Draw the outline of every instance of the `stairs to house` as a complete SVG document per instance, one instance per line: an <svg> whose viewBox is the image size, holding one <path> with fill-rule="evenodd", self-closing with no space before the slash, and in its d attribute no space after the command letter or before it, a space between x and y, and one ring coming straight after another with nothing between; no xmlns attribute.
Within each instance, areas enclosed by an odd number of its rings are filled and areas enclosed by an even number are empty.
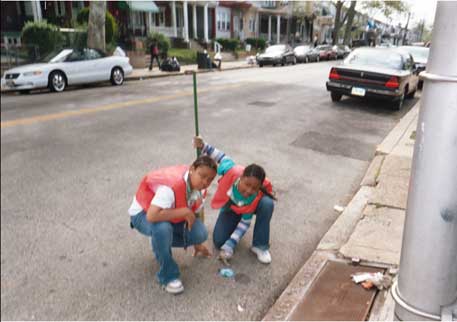
<svg viewBox="0 0 457 322"><path fill-rule="evenodd" d="M198 41L194 39L190 39L189 42L189 44L190 48L198 51L203 51L204 49L199 43Z"/></svg>

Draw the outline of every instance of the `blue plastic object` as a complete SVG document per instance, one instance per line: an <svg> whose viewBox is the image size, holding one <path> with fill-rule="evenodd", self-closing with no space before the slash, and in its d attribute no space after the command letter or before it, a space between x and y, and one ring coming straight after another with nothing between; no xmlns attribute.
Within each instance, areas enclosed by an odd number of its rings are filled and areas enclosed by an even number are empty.
<svg viewBox="0 0 457 322"><path fill-rule="evenodd" d="M223 268L219 270L219 275L226 278L233 278L235 275L234 271L232 269L228 268Z"/></svg>

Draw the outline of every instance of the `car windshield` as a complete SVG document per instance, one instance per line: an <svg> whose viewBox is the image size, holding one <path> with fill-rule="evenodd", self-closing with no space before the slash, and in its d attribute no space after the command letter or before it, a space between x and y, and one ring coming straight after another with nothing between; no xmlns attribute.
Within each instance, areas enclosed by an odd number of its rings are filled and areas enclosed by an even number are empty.
<svg viewBox="0 0 457 322"><path fill-rule="evenodd" d="M429 52L429 48L423 47L411 47L408 46L404 47L399 47L410 53L415 61L427 61L428 59Z"/></svg>
<svg viewBox="0 0 457 322"><path fill-rule="evenodd" d="M65 61L66 57L70 54L71 54L73 50L69 49L64 49L58 54L52 57L52 58L47 61L50 63L57 63Z"/></svg>
<svg viewBox="0 0 457 322"><path fill-rule="evenodd" d="M296 52L304 52L309 50L311 48L308 46L297 46L295 49Z"/></svg>
<svg viewBox="0 0 457 322"><path fill-rule="evenodd" d="M330 46L324 45L320 45L315 48L318 50L327 50L329 47Z"/></svg>
<svg viewBox="0 0 457 322"><path fill-rule="evenodd" d="M387 49L385 50L364 50L362 49L353 51L344 61L344 65L357 65L372 66L388 68L397 69L402 69L402 59L400 54L396 52Z"/></svg>
<svg viewBox="0 0 457 322"><path fill-rule="evenodd" d="M268 54L275 53L279 53L285 51L285 46L283 45L273 45L275 46L271 46L266 49L266 53L270 53Z"/></svg>

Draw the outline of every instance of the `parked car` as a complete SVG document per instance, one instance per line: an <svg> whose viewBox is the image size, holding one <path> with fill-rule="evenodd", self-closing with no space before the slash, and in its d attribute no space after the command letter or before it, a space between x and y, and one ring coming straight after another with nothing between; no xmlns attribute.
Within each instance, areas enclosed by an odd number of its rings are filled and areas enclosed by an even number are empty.
<svg viewBox="0 0 457 322"><path fill-rule="evenodd" d="M106 81L110 81L114 85L122 85L124 81L124 77L132 72L132 67L123 50L118 47L112 56L107 56L102 52L96 49L86 48L78 50L76 49L64 49L46 63L24 65L6 71L1 81L1 86L7 90L27 92L33 89L44 88L48 87L51 91L58 92L63 92L68 85L82 84Z"/></svg>
<svg viewBox="0 0 457 322"><path fill-rule="evenodd" d="M332 50L335 51L338 59L341 58L345 58L351 51L351 49L346 45L336 45L332 47Z"/></svg>
<svg viewBox="0 0 457 322"><path fill-rule="evenodd" d="M428 60L429 51L430 49L426 47L420 46L401 46L397 48L407 51L410 55L411 54L416 64L418 71L420 72L425 70ZM418 89L422 89L423 85L423 81L419 79Z"/></svg>
<svg viewBox="0 0 457 322"><path fill-rule="evenodd" d="M343 95L364 98L376 98L389 100L393 102L396 109L400 110L403 105L404 98L413 98L418 86L418 70L411 55L401 50L384 48L358 48L351 52L341 65L332 67L329 74L329 79L326 84L327 89L331 94L331 99L335 102L340 101Z"/></svg>
<svg viewBox="0 0 457 322"><path fill-rule="evenodd" d="M319 56L315 53L313 53L313 48L309 45L299 45L294 48L294 52L297 62L303 62L307 63L312 60L314 60L315 61L317 56Z"/></svg>
<svg viewBox="0 0 457 322"><path fill-rule="evenodd" d="M290 63L292 64L296 64L296 58L292 49L289 45L282 44L278 45L273 45L267 48L264 53L257 56L257 62L260 68L264 65L269 65L277 66L275 65L280 64L283 66Z"/></svg>
<svg viewBox="0 0 457 322"><path fill-rule="evenodd" d="M336 52L332 50L332 46L330 45L320 45L316 47L315 46L315 50L319 52L320 61L321 60L327 60L336 59L337 57L337 56Z"/></svg>

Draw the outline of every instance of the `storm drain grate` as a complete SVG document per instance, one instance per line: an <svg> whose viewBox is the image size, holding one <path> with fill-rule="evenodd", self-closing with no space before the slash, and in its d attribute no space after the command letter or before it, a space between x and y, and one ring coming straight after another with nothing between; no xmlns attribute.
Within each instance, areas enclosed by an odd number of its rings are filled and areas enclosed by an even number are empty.
<svg viewBox="0 0 457 322"><path fill-rule="evenodd" d="M304 321L302 320L325 321L340 320L347 321L365 321L368 315L376 294L376 290L367 290L353 282L350 275L359 272L383 272L383 269L363 266L354 266L340 262L328 261L311 287L300 304L296 307L289 320L294 321Z"/></svg>
<svg viewBox="0 0 457 322"><path fill-rule="evenodd" d="M256 101L248 103L248 105L252 105L262 107L270 107L275 105L276 103L277 102L260 101Z"/></svg>
<svg viewBox="0 0 457 322"><path fill-rule="evenodd" d="M358 140L326 134L322 134L318 132L311 131L303 134L294 141L293 140L292 145L301 148L306 148L329 155L338 155L364 161L369 161L373 156L375 151L373 146Z"/></svg>

